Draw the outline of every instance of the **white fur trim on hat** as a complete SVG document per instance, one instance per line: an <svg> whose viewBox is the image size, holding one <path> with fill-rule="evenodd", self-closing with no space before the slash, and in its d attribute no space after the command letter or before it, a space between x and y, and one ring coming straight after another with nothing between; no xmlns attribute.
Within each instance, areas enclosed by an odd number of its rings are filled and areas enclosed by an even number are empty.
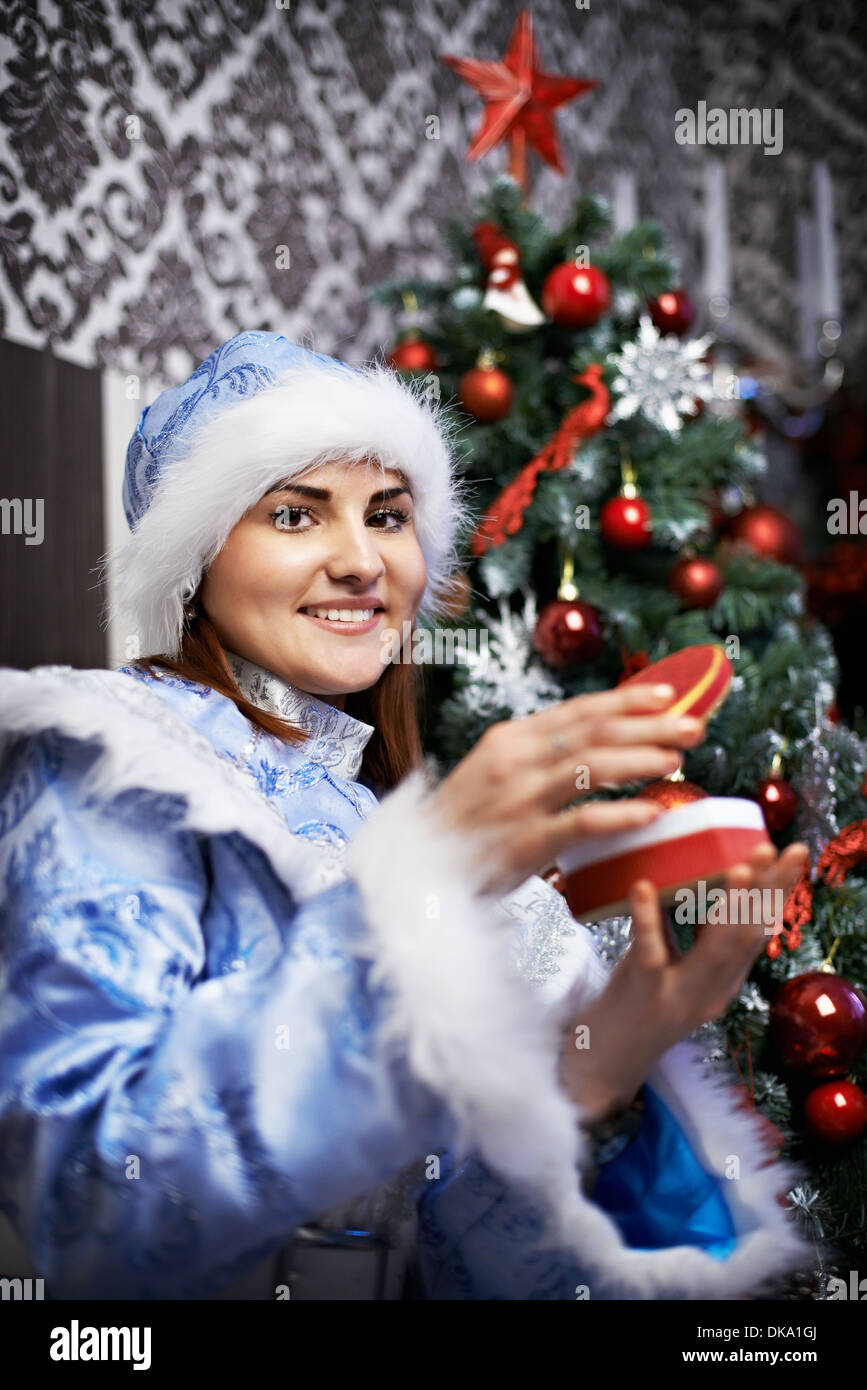
<svg viewBox="0 0 867 1390"><path fill-rule="evenodd" d="M417 616L424 621L443 611L457 564L457 536L472 520L464 483L454 474L450 453L451 436L459 418L439 402L427 399L423 378L404 379L378 360L359 367L337 362L331 367L305 362L287 369L255 395L230 406L200 428L185 455L167 462L149 506L130 538L103 557L102 566L115 580L111 613L116 622L133 621L143 654L178 655L184 623L184 604L193 596L204 572L241 518L267 491L316 464L340 460L360 462L369 457L406 473L413 493L414 526L427 569L427 581Z"/></svg>

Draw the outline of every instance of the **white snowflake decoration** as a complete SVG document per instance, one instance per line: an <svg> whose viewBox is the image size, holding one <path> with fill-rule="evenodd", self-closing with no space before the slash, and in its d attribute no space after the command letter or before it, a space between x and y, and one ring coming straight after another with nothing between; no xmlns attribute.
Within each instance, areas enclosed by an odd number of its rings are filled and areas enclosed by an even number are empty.
<svg viewBox="0 0 867 1390"><path fill-rule="evenodd" d="M636 311L639 301L637 294L632 290L619 289L614 292L613 307L614 314L623 317L629 317Z"/></svg>
<svg viewBox="0 0 867 1390"><path fill-rule="evenodd" d="M608 424L631 417L640 411L650 423L673 434L681 430L683 415L697 414L696 397L706 401L712 398L711 374L707 366L699 361L713 341L713 334L685 343L673 335L662 336L647 316L643 315L640 320L637 342L627 341L619 353L610 354L608 360L618 367L619 374L613 383L613 391L620 395L607 420Z"/></svg>
<svg viewBox="0 0 867 1390"><path fill-rule="evenodd" d="M476 714L493 715L502 708L511 709L514 718L522 718L563 699L562 690L534 658L532 638L537 619L535 595L526 591L523 614L513 614L505 601L499 600L500 619L488 618L488 641L479 653L468 648L464 663L469 669L467 682L461 692L462 701Z"/></svg>

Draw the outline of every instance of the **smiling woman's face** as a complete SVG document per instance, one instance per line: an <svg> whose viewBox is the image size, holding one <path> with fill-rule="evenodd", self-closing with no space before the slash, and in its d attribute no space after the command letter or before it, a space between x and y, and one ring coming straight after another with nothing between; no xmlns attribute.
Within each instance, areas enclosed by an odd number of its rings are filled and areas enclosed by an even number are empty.
<svg viewBox="0 0 867 1390"><path fill-rule="evenodd" d="M201 588L201 603L224 647L274 672L284 680L343 709L345 694L372 687L383 674L383 632L394 628L403 637L403 622L414 617L426 586L426 567L413 522L413 500L404 476L367 460L354 466L331 462L310 471L289 486L267 493L236 525L208 569ZM346 621L354 609L359 619Z"/></svg>

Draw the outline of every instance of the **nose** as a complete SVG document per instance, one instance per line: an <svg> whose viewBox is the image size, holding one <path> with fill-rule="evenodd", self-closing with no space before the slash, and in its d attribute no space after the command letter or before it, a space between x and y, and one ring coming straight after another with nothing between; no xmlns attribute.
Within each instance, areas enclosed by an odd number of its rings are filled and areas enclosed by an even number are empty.
<svg viewBox="0 0 867 1390"><path fill-rule="evenodd" d="M380 549L377 532L364 524L364 519L346 516L329 527L329 547L325 566L331 578L336 579L354 578L362 585L373 584L386 570Z"/></svg>

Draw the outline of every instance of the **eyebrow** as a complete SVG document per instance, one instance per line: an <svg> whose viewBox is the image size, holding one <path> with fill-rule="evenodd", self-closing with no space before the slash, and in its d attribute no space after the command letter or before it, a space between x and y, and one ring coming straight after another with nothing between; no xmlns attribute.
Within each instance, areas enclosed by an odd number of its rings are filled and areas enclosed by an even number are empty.
<svg viewBox="0 0 867 1390"><path fill-rule="evenodd" d="M292 492L310 499L328 501L332 499L332 493L328 490L300 484L292 483L271 490L276 493ZM410 489L404 484L387 489L383 489L372 493L368 501L368 506L375 501L385 501L405 493L412 497Z"/></svg>

